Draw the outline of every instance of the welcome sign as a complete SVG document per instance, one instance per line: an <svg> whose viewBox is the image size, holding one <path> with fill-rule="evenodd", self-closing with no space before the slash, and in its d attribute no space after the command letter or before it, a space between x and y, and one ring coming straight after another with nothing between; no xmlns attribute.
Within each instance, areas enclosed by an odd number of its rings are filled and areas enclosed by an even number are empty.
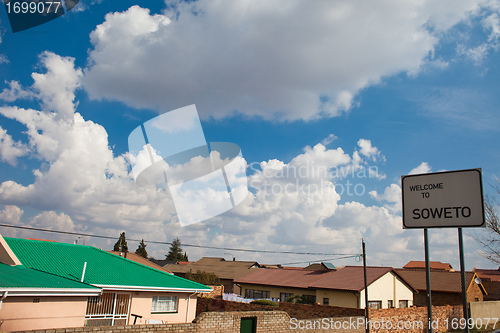
<svg viewBox="0 0 500 333"><path fill-rule="evenodd" d="M485 227L481 169L466 170L402 176L403 220L403 228L434 228L457 227Z"/></svg>

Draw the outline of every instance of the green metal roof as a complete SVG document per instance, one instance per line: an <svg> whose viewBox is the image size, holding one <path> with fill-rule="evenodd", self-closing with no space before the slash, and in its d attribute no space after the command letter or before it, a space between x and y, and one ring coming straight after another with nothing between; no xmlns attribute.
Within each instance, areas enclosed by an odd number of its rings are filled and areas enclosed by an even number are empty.
<svg viewBox="0 0 500 333"><path fill-rule="evenodd" d="M28 268L22 265L12 266L0 263L0 289L9 288L25 288L36 289L40 288L57 289L88 289L91 291L100 291L100 289L93 286L75 281L51 274Z"/></svg>
<svg viewBox="0 0 500 333"><path fill-rule="evenodd" d="M134 262L91 246L69 244L46 241L32 240L5 237L6 242L23 265L42 271L53 274L76 281L80 281L85 261L87 263L83 282L89 284L97 286L114 286L118 288L143 289L172 289L182 291L191 291L195 290L210 291L210 287Z"/></svg>

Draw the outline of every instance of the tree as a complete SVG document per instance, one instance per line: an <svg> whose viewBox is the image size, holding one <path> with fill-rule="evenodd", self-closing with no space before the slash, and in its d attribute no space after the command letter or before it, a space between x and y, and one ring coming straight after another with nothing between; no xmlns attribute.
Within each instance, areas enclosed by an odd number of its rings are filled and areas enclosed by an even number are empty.
<svg viewBox="0 0 500 333"><path fill-rule="evenodd" d="M484 257L500 265L500 200L496 197L500 197L500 179L496 178L497 185L493 187L496 193L496 196L486 196L484 204L485 210L485 216L487 233L480 236L473 236L477 241L482 244L485 249L482 253Z"/></svg>
<svg viewBox="0 0 500 333"><path fill-rule="evenodd" d="M181 246L181 242L179 238L175 238L170 247L169 252L166 256L166 260L173 261L188 261L187 253L185 251L183 255L183 251Z"/></svg>
<svg viewBox="0 0 500 333"><path fill-rule="evenodd" d="M141 256L146 259L148 259L148 254L146 248L147 245L144 243L144 239L142 239L138 247L135 252L136 254Z"/></svg>
<svg viewBox="0 0 500 333"><path fill-rule="evenodd" d="M122 232L119 237L118 241L115 243L114 247L114 251L124 252L128 252L128 248L126 239L125 234L125 232Z"/></svg>
<svg viewBox="0 0 500 333"><path fill-rule="evenodd" d="M197 270L197 272L195 273L188 272L185 276L186 279L206 285L217 285L220 283L219 278L215 273Z"/></svg>

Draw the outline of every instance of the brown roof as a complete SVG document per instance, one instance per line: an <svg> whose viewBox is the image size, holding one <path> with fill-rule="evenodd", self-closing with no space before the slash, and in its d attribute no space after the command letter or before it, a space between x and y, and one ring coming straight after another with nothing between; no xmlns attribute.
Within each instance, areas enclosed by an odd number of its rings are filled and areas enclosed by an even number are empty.
<svg viewBox="0 0 500 333"><path fill-rule="evenodd" d="M490 279L490 281L499 281L500 283L500 267L498 270L492 269L477 269L475 267L473 271L477 274L479 278L484 279Z"/></svg>
<svg viewBox="0 0 500 333"><path fill-rule="evenodd" d="M431 271L430 273L431 291L435 291L455 293L461 293L461 275L459 271L450 272L448 271ZM395 269L396 273L399 275L416 289L419 291L426 291L426 274L425 270L415 269ZM475 276L475 272L466 272L466 284L468 288Z"/></svg>
<svg viewBox="0 0 500 333"><path fill-rule="evenodd" d="M239 283L279 286L285 287L302 288L328 289L352 291L360 291L364 289L364 275L362 266L347 266L336 270L326 271L296 270L280 269L261 269L234 282ZM369 285L387 273L395 271L390 267L367 267L367 284Z"/></svg>
<svg viewBox="0 0 500 333"><path fill-rule="evenodd" d="M209 257L204 257L195 262L190 262L187 264L168 264L163 267L175 273L186 273L190 272L195 273L198 271L213 272L220 278L234 280L249 274L253 272L253 268L259 267L258 263L254 261L227 261L223 258Z"/></svg>
<svg viewBox="0 0 500 333"><path fill-rule="evenodd" d="M152 268L167 272L171 274L172 274L172 272L148 260L141 256L134 253L128 252L127 253L125 258ZM108 252L119 256L124 257L123 252L113 251L106 251Z"/></svg>
<svg viewBox="0 0 500 333"><path fill-rule="evenodd" d="M298 288L307 288L311 285L324 277L329 272L306 270L295 270L275 268L268 268L266 269L260 269L242 278L235 280L235 283L241 283L280 286Z"/></svg>
<svg viewBox="0 0 500 333"><path fill-rule="evenodd" d="M335 274L331 274L312 285L316 288L341 290L360 291L364 289L364 273L363 266L346 266L340 270L329 272ZM367 285L371 284L384 275L394 270L390 267L367 267Z"/></svg>
<svg viewBox="0 0 500 333"><path fill-rule="evenodd" d="M482 284L487 293L488 294L484 296L484 300L500 300L500 281L494 281L486 280L488 281L482 280Z"/></svg>
<svg viewBox="0 0 500 333"><path fill-rule="evenodd" d="M430 261L429 264L430 269L435 270L453 271L453 267L448 263L443 263L439 261ZM408 269L425 269L425 261L411 261L406 264L403 268Z"/></svg>

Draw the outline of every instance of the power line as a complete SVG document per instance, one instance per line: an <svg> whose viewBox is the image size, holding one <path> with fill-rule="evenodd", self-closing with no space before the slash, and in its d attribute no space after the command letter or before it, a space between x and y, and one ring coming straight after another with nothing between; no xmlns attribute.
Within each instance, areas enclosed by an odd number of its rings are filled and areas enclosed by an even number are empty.
<svg viewBox="0 0 500 333"><path fill-rule="evenodd" d="M285 254L308 255L340 256L350 256L354 257L359 255L356 254L338 254L330 253L308 252L282 251L263 250L245 249L234 248L224 247L218 247L202 245L186 244L182 243L182 246L188 247L201 248L233 251L246 252L262 253ZM53 230L41 228L21 226L18 226L0 223L0 227L12 228L46 232L79 236L83 236L107 239L116 239L116 237L102 235L98 235L85 233L64 231L58 230ZM144 242L149 243L167 245L172 245L171 242L158 241L144 240ZM128 238L127 240L140 242L142 240Z"/></svg>
<svg viewBox="0 0 500 333"><path fill-rule="evenodd" d="M352 255L348 255L341 257L332 258L324 259L320 259L305 261L300 262L284 263L279 264L281 265L287 265L300 264L314 262L326 262L336 260L351 258L356 258L362 255L360 254L354 254Z"/></svg>

